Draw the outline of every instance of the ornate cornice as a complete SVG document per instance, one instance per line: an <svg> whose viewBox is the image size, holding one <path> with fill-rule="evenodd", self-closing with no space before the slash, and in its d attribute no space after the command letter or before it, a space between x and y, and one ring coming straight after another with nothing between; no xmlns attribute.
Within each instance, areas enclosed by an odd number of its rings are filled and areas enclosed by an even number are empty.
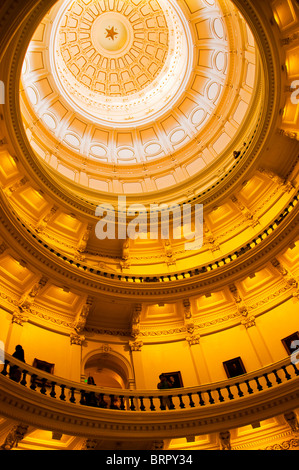
<svg viewBox="0 0 299 470"><path fill-rule="evenodd" d="M238 279L241 273L243 278L262 266L289 246L294 240L299 221L298 210L298 204L294 204L289 212L287 208L281 212L287 214L270 234L266 234L266 230L262 232L259 242L255 244L254 248L247 249L250 244L249 242L244 250L240 250L240 256L227 264L220 262L217 266L217 260L213 261L210 269L202 269L194 270L193 275L187 278L178 279L174 274L171 282L157 282L145 279L144 282L134 283L134 276L110 274L90 268L82 263L77 262L65 255L60 254L57 250L51 249L23 224L22 231L18 228L18 220L14 221L10 211L3 199L3 210L0 216L0 221L6 232L5 239L10 241L10 247L23 259L27 260L32 269L42 273L48 278L54 277L64 285L69 284L74 289L80 291L80 286L84 285L86 295L101 294L109 297L117 295L131 301L138 298L148 302L154 302L160 298L165 299L165 295L170 295L174 299L179 299L188 295L206 292L212 288L217 289Z"/></svg>
<svg viewBox="0 0 299 470"><path fill-rule="evenodd" d="M272 308L293 298L296 294L297 290L290 285L281 280L261 299L255 301L253 298L247 305L247 313L245 316L236 308L231 303L225 310L225 316L220 312L210 320L208 315L204 320L199 319L196 315L192 315L192 326L191 330L187 319L171 326L163 328L156 326L141 324L139 328L136 340L147 343L152 342L161 341L161 338L173 340L182 340L186 339L190 345L198 344L201 336L207 335L211 334L214 330L225 329L234 325L244 324L244 326L255 326L251 323L252 318L256 318L266 313ZM19 301L11 296L9 292L1 292L0 296L7 306L6 308L12 312L12 323L17 323L22 326L25 322L42 325L46 328L56 329L64 334L70 334L74 339L79 338L81 333L85 334L84 339L88 341L91 336L96 335L112 336L116 338L122 338L127 341L132 335L132 329L114 328L103 328L89 325L85 325L80 334L73 332L74 324L73 320L67 320L64 315L55 313L50 309L42 308L34 303L25 313L15 309L19 305Z"/></svg>

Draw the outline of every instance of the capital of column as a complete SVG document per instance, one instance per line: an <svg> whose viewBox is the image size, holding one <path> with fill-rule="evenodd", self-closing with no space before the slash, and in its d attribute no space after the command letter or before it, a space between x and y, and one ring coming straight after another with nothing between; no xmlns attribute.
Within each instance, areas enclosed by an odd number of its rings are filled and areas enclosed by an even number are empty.
<svg viewBox="0 0 299 470"><path fill-rule="evenodd" d="M28 316L23 314L21 311L16 311L12 313L12 318L11 322L14 323L19 324L17 325L23 326L28 320Z"/></svg>
<svg viewBox="0 0 299 470"><path fill-rule="evenodd" d="M141 351L143 344L143 342L139 340L135 340L137 341L129 341L129 346L131 351Z"/></svg>
<svg viewBox="0 0 299 470"><path fill-rule="evenodd" d="M80 335L78 334L72 333L70 336L70 341L71 345L79 345L81 346L85 340L85 336Z"/></svg>

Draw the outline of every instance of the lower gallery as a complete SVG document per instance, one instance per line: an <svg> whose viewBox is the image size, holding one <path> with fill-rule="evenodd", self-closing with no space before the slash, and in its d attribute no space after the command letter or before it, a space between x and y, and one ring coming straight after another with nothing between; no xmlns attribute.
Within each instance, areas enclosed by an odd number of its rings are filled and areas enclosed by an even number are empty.
<svg viewBox="0 0 299 470"><path fill-rule="evenodd" d="M5 450L111 450L108 464L139 465L137 451L165 452L174 459L177 452L208 450L299 450L299 412L299 232L298 227L299 137L299 8L296 0L3 0L0 9L0 415L0 449ZM121 451L130 451L129 457L122 457ZM195 219L199 207L203 217ZM148 223L155 220L155 231ZM177 217L188 212L190 218Z"/></svg>

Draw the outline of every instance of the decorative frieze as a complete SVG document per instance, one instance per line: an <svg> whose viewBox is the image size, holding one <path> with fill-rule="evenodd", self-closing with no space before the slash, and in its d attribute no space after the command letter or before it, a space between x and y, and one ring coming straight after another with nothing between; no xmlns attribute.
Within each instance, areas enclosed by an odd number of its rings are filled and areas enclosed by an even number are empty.
<svg viewBox="0 0 299 470"><path fill-rule="evenodd" d="M299 439L297 438L295 439L291 439L287 441L284 441L280 443L270 446L267 447L263 450L276 450L274 451L281 450L285 451L288 450L298 450L299 446Z"/></svg>

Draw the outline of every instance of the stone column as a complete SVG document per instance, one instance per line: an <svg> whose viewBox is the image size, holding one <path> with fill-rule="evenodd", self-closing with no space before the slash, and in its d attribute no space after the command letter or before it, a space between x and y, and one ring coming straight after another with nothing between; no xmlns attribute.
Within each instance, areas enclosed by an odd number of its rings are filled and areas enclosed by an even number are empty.
<svg viewBox="0 0 299 470"><path fill-rule="evenodd" d="M257 359L259 360L261 367L273 362L270 352L267 347L265 342L262 337L256 325L256 320L254 316L250 312L249 308L244 301L237 287L234 284L229 286L230 290L232 294L238 311L240 315L240 323L245 327L250 341L253 349L256 353Z"/></svg>
<svg viewBox="0 0 299 470"><path fill-rule="evenodd" d="M198 336L193 341L189 342L190 349L190 353L198 381L199 385L211 382L211 378L209 372L205 359L200 342L200 337Z"/></svg>
<svg viewBox="0 0 299 470"><path fill-rule="evenodd" d="M82 348L82 344L85 340L85 337L81 335L74 333L73 332L70 336L71 349L70 353L70 370L69 379L76 382L80 383L81 381L81 364Z"/></svg>
<svg viewBox="0 0 299 470"><path fill-rule="evenodd" d="M210 382L210 378L208 370L202 350L200 343L200 335L196 331L196 325L193 318L191 304L189 299L184 299L183 303L184 317L184 323L186 331L186 340L189 344L190 348L190 353L196 375L199 384L208 383Z"/></svg>
<svg viewBox="0 0 299 470"><path fill-rule="evenodd" d="M255 350L257 358L258 358L260 363L261 367L263 367L269 364L273 363L273 359L267 346L257 326L253 325L252 327L246 327L246 330L253 348Z"/></svg>
<svg viewBox="0 0 299 470"><path fill-rule="evenodd" d="M5 349L9 354L13 354L17 345L20 344L22 345L22 340L24 332L24 324L28 321L28 317L22 311L16 310L12 315L12 319L6 342ZM25 360L26 358L26 350L25 352Z"/></svg>
<svg viewBox="0 0 299 470"><path fill-rule="evenodd" d="M146 387L145 377L143 363L142 358L142 354L141 350L143 345L143 342L137 339L129 342L129 346L131 351L133 368L134 369L135 381L136 389L145 389Z"/></svg>

